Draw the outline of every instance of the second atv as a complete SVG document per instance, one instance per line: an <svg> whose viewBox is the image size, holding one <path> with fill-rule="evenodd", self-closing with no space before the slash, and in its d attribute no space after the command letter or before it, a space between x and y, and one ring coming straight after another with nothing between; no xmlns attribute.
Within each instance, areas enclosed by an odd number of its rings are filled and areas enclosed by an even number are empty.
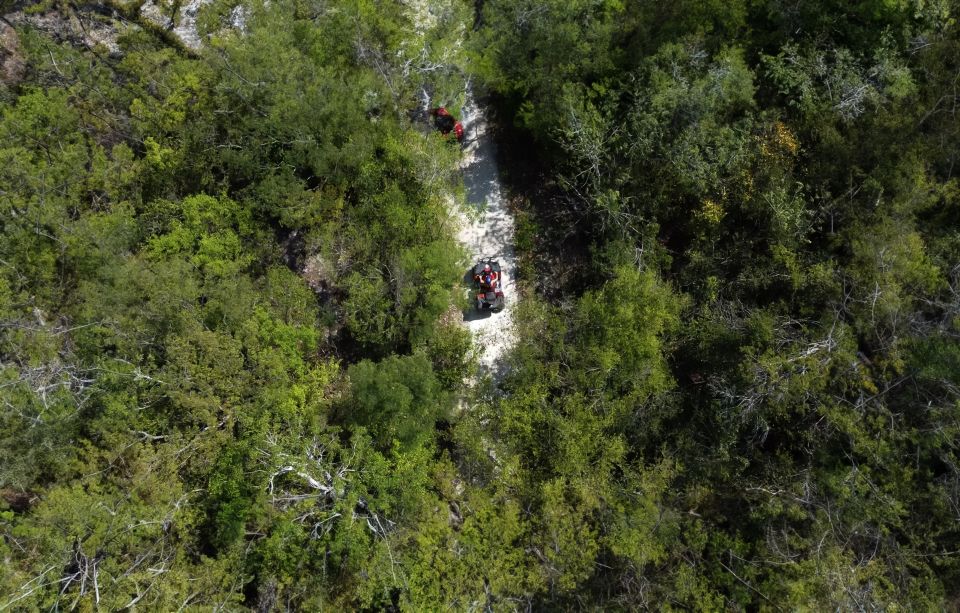
<svg viewBox="0 0 960 613"><path fill-rule="evenodd" d="M441 106L429 110L429 114L434 118L434 126L445 136L449 136L452 131L457 141L462 143L464 136L464 129L461 122L456 119L445 107Z"/></svg>

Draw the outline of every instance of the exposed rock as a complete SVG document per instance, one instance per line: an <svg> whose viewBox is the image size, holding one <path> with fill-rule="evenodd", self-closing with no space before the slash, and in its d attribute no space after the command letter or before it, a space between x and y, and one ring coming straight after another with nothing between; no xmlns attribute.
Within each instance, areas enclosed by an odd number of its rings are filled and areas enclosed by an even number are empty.
<svg viewBox="0 0 960 613"><path fill-rule="evenodd" d="M163 0L158 1L150 0L140 6L140 15L164 29L169 30L187 47L197 51L203 44L197 28L197 17L200 10L204 5L210 4L213 0L187 0L181 3L176 16L171 16L171 5Z"/></svg>
<svg viewBox="0 0 960 613"><path fill-rule="evenodd" d="M20 46L19 38L16 31L6 23L0 22L0 82L9 87L16 86L22 79L26 69L26 64Z"/></svg>
<svg viewBox="0 0 960 613"><path fill-rule="evenodd" d="M174 23L170 16L157 4L151 1L143 4L140 8L140 16L155 24L162 29L173 29Z"/></svg>
<svg viewBox="0 0 960 613"><path fill-rule="evenodd" d="M307 258L301 274L311 289L322 297L326 296L329 292L332 285L332 281L335 277L335 270L329 261L318 253L315 253Z"/></svg>
<svg viewBox="0 0 960 613"><path fill-rule="evenodd" d="M118 23L112 20L107 22L96 20L84 20L80 17L76 17L79 27L84 39L85 45L92 48L101 47L106 49L109 55L118 57L121 53L121 49L117 41L120 31Z"/></svg>
<svg viewBox="0 0 960 613"><path fill-rule="evenodd" d="M197 51L204 42L199 33L197 20L199 11L214 0L185 0L176 4L170 0L116 0L102 4L83 6L65 11L53 10L39 14L30 14L20 11L4 16L14 27L27 26L45 33L55 40L93 49L98 48L113 56L122 54L117 38L128 30L141 27L124 18L123 12L146 28L151 24L170 33L188 49ZM16 31L6 24L0 23L0 81L9 84L20 79L25 68ZM247 9L238 4L230 13L229 26L243 33L249 15Z"/></svg>
<svg viewBox="0 0 960 613"><path fill-rule="evenodd" d="M241 32L241 33L246 32L246 22L249 16L249 10L242 5L236 5L231 12L230 21L231 26Z"/></svg>
<svg viewBox="0 0 960 613"><path fill-rule="evenodd" d="M55 10L40 14L29 14L18 12L7 15L6 19L15 26L28 26L45 33L55 40L93 49L105 49L107 53L113 56L120 56L121 50L117 41L119 36L129 29L137 26L122 20L119 14L109 9L99 12L88 10L71 11L67 14Z"/></svg>

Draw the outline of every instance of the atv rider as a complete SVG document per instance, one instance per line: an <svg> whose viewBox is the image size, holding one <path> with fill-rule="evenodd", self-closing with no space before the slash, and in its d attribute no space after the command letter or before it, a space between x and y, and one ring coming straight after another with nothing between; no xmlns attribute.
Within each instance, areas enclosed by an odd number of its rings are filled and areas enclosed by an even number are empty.
<svg viewBox="0 0 960 613"><path fill-rule="evenodd" d="M429 113L434 119L434 123L437 128L443 135L447 135L452 131L455 135L458 141L462 142L464 133L463 125L442 106L430 110Z"/></svg>
<svg viewBox="0 0 960 613"><path fill-rule="evenodd" d="M492 270L490 264L486 264L481 274L475 276L475 280L483 286L489 287L491 289L495 289L499 280L499 276L497 272Z"/></svg>

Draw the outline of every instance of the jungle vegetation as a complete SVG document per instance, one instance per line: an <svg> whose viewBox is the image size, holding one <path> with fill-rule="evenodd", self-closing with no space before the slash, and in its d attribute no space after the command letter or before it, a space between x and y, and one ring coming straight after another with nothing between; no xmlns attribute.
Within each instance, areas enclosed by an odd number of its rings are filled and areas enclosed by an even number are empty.
<svg viewBox="0 0 960 613"><path fill-rule="evenodd" d="M955 610L960 602L960 104L960 7L950 0L779 1L433 0L425 5L384 0L213 1L198 13L203 46L192 50L138 17L139 2L46 1L27 6L4 1L3 59L15 56L22 68L0 77L0 610L570 610ZM466 257L457 243L448 201L463 198L457 147L413 114L426 90L457 113L468 81L491 102L516 211L521 282L516 339L501 378L474 380L476 348L459 322ZM116 42L91 41L90 24L110 22Z"/></svg>

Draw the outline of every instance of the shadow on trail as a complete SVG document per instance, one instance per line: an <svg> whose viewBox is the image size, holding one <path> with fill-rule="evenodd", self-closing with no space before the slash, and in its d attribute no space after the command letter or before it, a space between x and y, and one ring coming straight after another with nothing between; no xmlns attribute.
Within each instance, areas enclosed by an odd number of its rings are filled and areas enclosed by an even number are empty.
<svg viewBox="0 0 960 613"><path fill-rule="evenodd" d="M462 311L463 317L463 321L468 322L483 320L491 318L494 315L493 311L489 310L478 311L477 309L471 307Z"/></svg>
<svg viewBox="0 0 960 613"><path fill-rule="evenodd" d="M474 210L485 212L489 209L488 198L499 191L499 182L497 174L491 171L497 169L492 160L492 153L488 147L478 146L474 148L473 159L463 169L463 177L466 194L466 201Z"/></svg>

